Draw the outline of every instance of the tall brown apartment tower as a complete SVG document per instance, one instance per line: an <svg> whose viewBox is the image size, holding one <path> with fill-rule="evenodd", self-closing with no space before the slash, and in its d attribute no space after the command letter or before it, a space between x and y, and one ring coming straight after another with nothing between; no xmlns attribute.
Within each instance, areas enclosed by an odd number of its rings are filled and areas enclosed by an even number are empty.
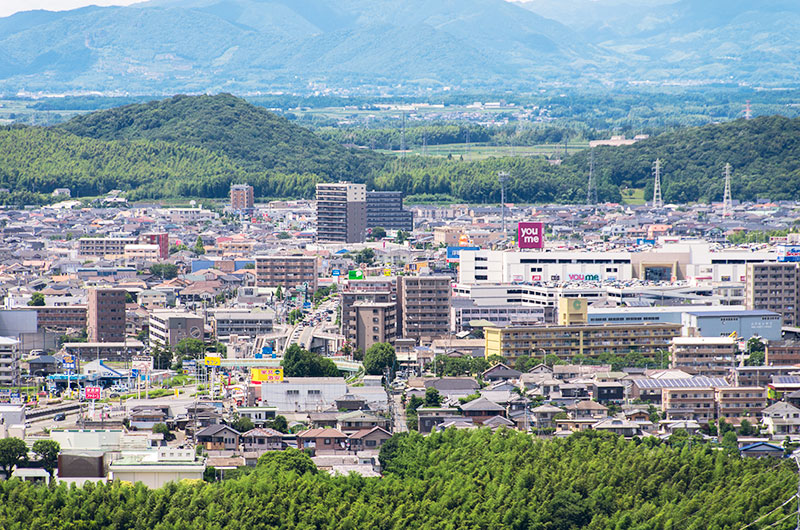
<svg viewBox="0 0 800 530"><path fill-rule="evenodd" d="M758 309L771 311L782 314L784 326L796 326L800 323L798 303L800 298L798 291L800 287L800 270L797 263L747 263L746 268L745 302L747 309L752 310Z"/></svg>
<svg viewBox="0 0 800 530"><path fill-rule="evenodd" d="M126 291L122 289L105 289L93 288L88 291L87 326L88 342L124 342L126 317L125 311Z"/></svg>
<svg viewBox="0 0 800 530"><path fill-rule="evenodd" d="M401 323L402 338L428 339L447 334L450 330L451 279L447 276L403 276L398 279L398 319Z"/></svg>
<svg viewBox="0 0 800 530"><path fill-rule="evenodd" d="M317 239L322 242L360 243L364 241L366 236L367 215L366 196L366 185L344 182L338 183L321 183L316 186Z"/></svg>
<svg viewBox="0 0 800 530"><path fill-rule="evenodd" d="M252 186L245 184L240 184L236 185L232 185L230 188L231 210L242 212L252 210L254 206L254 189Z"/></svg>

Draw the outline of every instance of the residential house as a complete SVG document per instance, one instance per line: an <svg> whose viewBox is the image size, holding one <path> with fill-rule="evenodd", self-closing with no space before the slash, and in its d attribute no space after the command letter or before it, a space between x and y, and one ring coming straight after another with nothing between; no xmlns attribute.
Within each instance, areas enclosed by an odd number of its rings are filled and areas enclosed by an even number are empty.
<svg viewBox="0 0 800 530"><path fill-rule="evenodd" d="M349 438L350 442L350 449L353 451L370 450L379 449L392 436L390 432L380 426L376 426L370 429L363 429L351 434Z"/></svg>
<svg viewBox="0 0 800 530"><path fill-rule="evenodd" d="M197 433L197 442L202 445L208 450L226 450L235 451L239 449L240 439L241 434L230 426L220 424L209 426Z"/></svg>
<svg viewBox="0 0 800 530"><path fill-rule="evenodd" d="M323 429L317 428L304 431L297 434L298 448L311 450L314 455L337 453L343 453L348 451L348 436L344 433L336 429L325 428Z"/></svg>
<svg viewBox="0 0 800 530"><path fill-rule="evenodd" d="M611 432L627 438L631 438L642 434L641 426L637 423L624 418L616 417L606 418L592 425L592 430L607 432Z"/></svg>
<svg viewBox="0 0 800 530"><path fill-rule="evenodd" d="M461 405L462 415L466 418L470 418L475 424L481 424L485 421L495 416L501 416L505 417L506 413L505 408L485 398L481 397Z"/></svg>
<svg viewBox="0 0 800 530"><path fill-rule="evenodd" d="M255 428L246 432L241 435L242 445L245 452L255 452L260 453L268 451L275 451L283 449L283 433L270 428Z"/></svg>
<svg viewBox="0 0 800 530"><path fill-rule="evenodd" d="M371 413L362 411L351 411L337 416L337 428L344 433L348 434L365 429L371 429L375 427L389 428L389 420Z"/></svg>
<svg viewBox="0 0 800 530"><path fill-rule="evenodd" d="M789 403L783 402L778 402L762 410L762 423L771 436L776 436L795 435L800 433L800 409Z"/></svg>
<svg viewBox="0 0 800 530"><path fill-rule="evenodd" d="M444 422L456 419L461 419L461 414L457 408L442 407L420 407L417 409L418 423L418 429L420 433L426 434L436 430L436 427Z"/></svg>
<svg viewBox="0 0 800 530"><path fill-rule="evenodd" d="M608 413L608 408L597 402L589 400L582 400L565 407L570 418L570 419L583 420L594 419L595 421L601 419L606 418Z"/></svg>
<svg viewBox="0 0 800 530"><path fill-rule="evenodd" d="M482 373L482 379L489 382L496 381L501 381L518 380L522 374L520 371L510 368L502 363L498 363Z"/></svg>
<svg viewBox="0 0 800 530"><path fill-rule="evenodd" d="M757 458L764 457L781 458L785 458L785 450L780 446L764 442L757 442L745 446L740 449L740 455L744 457Z"/></svg>

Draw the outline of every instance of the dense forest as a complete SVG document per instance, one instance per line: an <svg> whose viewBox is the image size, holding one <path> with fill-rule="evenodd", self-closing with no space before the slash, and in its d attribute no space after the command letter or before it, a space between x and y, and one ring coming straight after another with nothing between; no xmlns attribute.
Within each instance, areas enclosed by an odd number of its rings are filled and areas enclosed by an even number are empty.
<svg viewBox="0 0 800 530"><path fill-rule="evenodd" d="M497 172L508 171L507 201L520 203L543 202L584 203L590 155L585 151L566 157L559 163L539 157L502 157L476 161L418 156L391 157L366 149L349 149L336 142L359 143L371 141L368 133L349 139L343 131L321 131L323 137L236 97L224 94L217 96L178 96L166 100L127 106L85 114L52 128L11 126L0 129L0 185L12 194L0 193L0 204L39 202L56 187L69 187L76 197L95 196L116 188L127 192L129 200L171 197L225 198L231 183L249 182L261 198L312 198L318 181L350 180L367 183L370 188L402 191L412 196L478 203L495 203L501 200ZM662 160L662 187L665 202L716 201L722 196L724 163L733 165L733 195L735 199L795 199L800 188L800 120L773 116L668 132L626 147L597 147L594 151L599 200L620 202L622 188L645 188L645 197L651 194L651 167L656 157ZM494 143L553 141L587 132L572 128L504 128L490 132ZM467 132L464 126L444 125L415 129L409 140L418 143L420 134L431 134L432 142L459 139ZM390 145L397 142L396 132L376 129ZM489 129L470 128L480 139Z"/></svg>
<svg viewBox="0 0 800 530"><path fill-rule="evenodd" d="M557 440L536 440L525 434L506 430L449 431L437 435L397 435L381 449L380 459L385 468L384 478L334 477L317 470L306 454L293 450L265 454L254 471L215 483L173 483L154 491L137 484L88 484L80 489L61 484L52 488L12 480L0 482L0 527L6 530L70 529L97 530L145 529L250 530L260 528L325 529L401 528L440 529L501 528L547 530L591 529L596 530L738 530L749 523L749 530L793 528L792 519L796 504L791 500L797 485L796 469L791 461L741 459L738 455L703 444L691 445L685 436L671 446L654 439L630 442L611 434L588 432Z"/></svg>

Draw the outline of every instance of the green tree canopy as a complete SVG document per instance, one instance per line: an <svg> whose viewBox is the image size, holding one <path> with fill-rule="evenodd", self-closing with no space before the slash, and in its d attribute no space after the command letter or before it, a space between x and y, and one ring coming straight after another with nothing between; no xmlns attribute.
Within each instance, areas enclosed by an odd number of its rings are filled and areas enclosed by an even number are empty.
<svg viewBox="0 0 800 530"><path fill-rule="evenodd" d="M8 479L11 475L15 467L27 461L27 456L28 450L26 445L22 439L13 438L8 438L0 439L0 467Z"/></svg>
<svg viewBox="0 0 800 530"><path fill-rule="evenodd" d="M390 343L375 343L364 353L364 368L367 374L374 375L382 375L386 368L393 368L396 362L396 356L394 348Z"/></svg>
<svg viewBox="0 0 800 530"><path fill-rule="evenodd" d="M58 458L61 448L58 442L51 440L36 440L32 446L32 450L37 456L41 465L52 477L54 472L58 465Z"/></svg>
<svg viewBox="0 0 800 530"><path fill-rule="evenodd" d="M37 291L32 294L31 298L28 302L28 306L45 306L45 298L43 293Z"/></svg>
<svg viewBox="0 0 800 530"><path fill-rule="evenodd" d="M292 344L287 350L284 356L282 363L285 377L339 377L341 374L333 362L329 359L310 352L302 348L296 344Z"/></svg>

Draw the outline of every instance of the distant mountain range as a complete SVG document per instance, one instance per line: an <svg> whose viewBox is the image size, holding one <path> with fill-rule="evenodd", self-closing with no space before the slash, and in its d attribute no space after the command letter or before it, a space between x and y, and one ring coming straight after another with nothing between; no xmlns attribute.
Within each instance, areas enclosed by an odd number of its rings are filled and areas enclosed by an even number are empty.
<svg viewBox="0 0 800 530"><path fill-rule="evenodd" d="M538 83L552 81L574 84L615 81L742 82L762 84L790 84L800 81L800 41L794 36L800 20L800 3L793 0L684 0L669 4L656 0L627 5L620 0L533 0L519 4L500 0L156 0L127 7L88 7L64 12L28 11L0 19L0 92L90 90L154 93L235 91L246 92L291 89L381 87L401 91L410 87L519 89L536 87Z"/></svg>

